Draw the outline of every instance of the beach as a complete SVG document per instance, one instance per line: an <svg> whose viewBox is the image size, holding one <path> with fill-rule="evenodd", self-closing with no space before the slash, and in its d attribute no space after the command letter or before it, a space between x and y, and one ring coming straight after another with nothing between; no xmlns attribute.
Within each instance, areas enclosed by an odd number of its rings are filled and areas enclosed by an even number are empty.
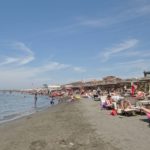
<svg viewBox="0 0 150 150"><path fill-rule="evenodd" d="M62 103L54 106L43 111L38 112L29 116L9 122L0 125L0 149L3 150L67 150L85 150L100 150L98 149L107 150L132 150L139 150L137 149L147 150L150 145L150 139L149 137L150 133L150 129L147 122L145 122L147 116L142 116L140 115L131 117L121 116L111 116L109 111L101 110L99 106L99 102L94 101L89 99L84 99L76 102Z"/></svg>

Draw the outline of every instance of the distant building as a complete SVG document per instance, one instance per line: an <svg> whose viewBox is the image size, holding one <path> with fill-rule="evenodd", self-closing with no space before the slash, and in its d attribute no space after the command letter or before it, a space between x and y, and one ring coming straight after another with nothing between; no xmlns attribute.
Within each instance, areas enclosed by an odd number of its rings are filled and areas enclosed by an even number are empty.
<svg viewBox="0 0 150 150"><path fill-rule="evenodd" d="M103 82L106 84L112 84L110 83L114 84L122 81L122 79L114 76L108 76L103 78Z"/></svg>
<svg viewBox="0 0 150 150"><path fill-rule="evenodd" d="M49 91L58 90L62 89L61 88L61 86L59 85L48 85L48 87Z"/></svg>

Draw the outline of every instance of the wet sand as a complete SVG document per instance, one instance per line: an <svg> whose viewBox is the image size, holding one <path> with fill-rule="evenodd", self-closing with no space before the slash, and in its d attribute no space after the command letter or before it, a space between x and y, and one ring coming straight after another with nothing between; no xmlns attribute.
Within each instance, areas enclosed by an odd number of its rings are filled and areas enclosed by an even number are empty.
<svg viewBox="0 0 150 150"><path fill-rule="evenodd" d="M38 112L27 117L10 122L0 125L0 150L71 150L108 150L129 149L136 150L140 149L145 150L149 148L150 144L150 129L147 123L141 120L146 118L145 116L141 116L129 117L110 116L108 111L102 110L99 109L99 103L91 100L85 99L78 102L70 103L64 103L50 108L42 112Z"/></svg>

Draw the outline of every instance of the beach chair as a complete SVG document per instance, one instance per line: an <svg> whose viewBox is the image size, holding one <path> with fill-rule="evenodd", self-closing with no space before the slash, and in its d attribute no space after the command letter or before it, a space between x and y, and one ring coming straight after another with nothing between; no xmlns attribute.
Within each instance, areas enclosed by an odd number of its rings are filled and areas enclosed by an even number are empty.
<svg viewBox="0 0 150 150"><path fill-rule="evenodd" d="M99 96L95 98L94 101L101 101L101 100L100 96Z"/></svg>
<svg viewBox="0 0 150 150"><path fill-rule="evenodd" d="M133 105L131 105L131 106L124 109L123 108L119 108L119 113L117 114L128 116L134 116L141 111L140 110L140 109L137 105L136 107ZM117 111L118 111L118 110L117 109Z"/></svg>
<svg viewBox="0 0 150 150"><path fill-rule="evenodd" d="M98 95L93 95L94 101L100 101L100 96Z"/></svg>

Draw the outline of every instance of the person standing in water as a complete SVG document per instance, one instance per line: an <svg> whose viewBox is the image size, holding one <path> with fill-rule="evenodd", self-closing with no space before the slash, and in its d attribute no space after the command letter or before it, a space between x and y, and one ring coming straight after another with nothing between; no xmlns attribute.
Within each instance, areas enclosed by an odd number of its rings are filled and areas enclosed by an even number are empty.
<svg viewBox="0 0 150 150"><path fill-rule="evenodd" d="M54 96L52 96L50 102L51 105L55 104L54 103L54 99L55 101Z"/></svg>
<svg viewBox="0 0 150 150"><path fill-rule="evenodd" d="M34 107L38 106L37 105L37 93L35 93L34 100Z"/></svg>

